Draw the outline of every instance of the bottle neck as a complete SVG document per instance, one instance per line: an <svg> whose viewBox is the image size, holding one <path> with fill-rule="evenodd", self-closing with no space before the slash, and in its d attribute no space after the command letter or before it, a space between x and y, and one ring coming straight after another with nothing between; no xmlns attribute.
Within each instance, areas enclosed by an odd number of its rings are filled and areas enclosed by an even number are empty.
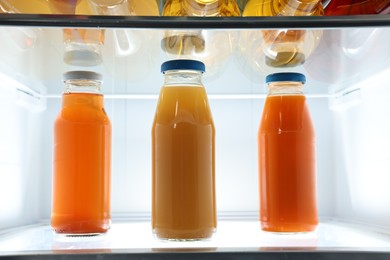
<svg viewBox="0 0 390 260"><path fill-rule="evenodd" d="M94 80L67 80L65 83L65 88L62 103L63 107L74 106L90 107L99 108L103 108L103 96L100 90L101 86L101 82Z"/></svg>
<svg viewBox="0 0 390 260"><path fill-rule="evenodd" d="M202 86L202 74L200 71L188 70L173 70L169 71L166 71L164 75L164 86Z"/></svg>
<svg viewBox="0 0 390 260"><path fill-rule="evenodd" d="M101 81L95 80L76 79L78 80L66 80L65 82L65 86L64 93L82 93L95 94L102 95L101 90Z"/></svg>
<svg viewBox="0 0 390 260"><path fill-rule="evenodd" d="M269 96L280 95L304 95L303 90L303 84L299 82L274 82L269 84Z"/></svg>

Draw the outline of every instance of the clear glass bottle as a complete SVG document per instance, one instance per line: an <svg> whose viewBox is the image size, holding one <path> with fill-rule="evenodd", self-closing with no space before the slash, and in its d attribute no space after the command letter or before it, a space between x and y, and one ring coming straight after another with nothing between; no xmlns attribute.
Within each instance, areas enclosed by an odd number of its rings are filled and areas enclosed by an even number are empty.
<svg viewBox="0 0 390 260"><path fill-rule="evenodd" d="M277 30L262 30L260 34L257 32L244 32L242 41L243 50L247 52L248 58L253 60L254 63L267 65L271 67L293 67L303 64L310 56L317 46L322 36L322 30L304 30L296 29L292 30L281 29ZM324 11L320 0L249 0L247 3L243 12L243 16L322 16ZM253 45L246 45L247 42L255 44Z"/></svg>
<svg viewBox="0 0 390 260"><path fill-rule="evenodd" d="M216 229L217 222L216 215L215 186L215 129L205 89L202 83L202 74L205 70L204 63L193 60L172 60L162 64L161 69L165 76L164 84L161 90L152 129L152 226L154 234L158 238L168 240L201 240L211 238Z"/></svg>
<svg viewBox="0 0 390 260"><path fill-rule="evenodd" d="M260 218L262 230L276 232L309 232L314 231L318 223L316 193L316 181L315 132L303 91L303 85L306 80L304 75L299 73L276 73L267 76L266 81L269 87L269 93L266 99L258 134L258 147L260 207Z"/></svg>
<svg viewBox="0 0 390 260"><path fill-rule="evenodd" d="M85 71L71 71L64 74L65 89L62 100L62 109L55 121L54 130L53 199L51 222L52 228L56 233L70 235L88 235L104 233L108 231L111 222L110 211L111 146L111 124L103 105L103 96L101 92L101 75L93 72Z"/></svg>

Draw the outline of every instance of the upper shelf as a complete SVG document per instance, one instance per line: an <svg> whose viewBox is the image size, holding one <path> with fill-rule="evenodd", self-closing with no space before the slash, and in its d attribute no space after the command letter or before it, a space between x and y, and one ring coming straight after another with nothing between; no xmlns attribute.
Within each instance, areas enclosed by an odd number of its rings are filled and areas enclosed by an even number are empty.
<svg viewBox="0 0 390 260"><path fill-rule="evenodd" d="M366 80L389 71L390 51L390 15L335 16L319 17L172 17L146 16L108 16L0 14L0 76L15 80L17 85L22 85L40 95L60 97L63 89L62 74L70 70L92 70L103 74L105 94L118 96L145 95L158 95L163 79L159 69L162 62L168 59L183 58L181 54L173 53L181 50L183 44L192 43L191 52L184 57L198 59L206 63L205 83L209 94L220 95L246 95L252 98L262 98L268 92L263 80L267 74L282 71L294 71L303 73L308 77L306 93L315 96L327 97L352 93L354 86ZM100 47L103 62L95 66L75 66L64 63L65 46L64 41L64 28L88 28L103 35ZM305 61L294 66L270 67L262 47L267 28L284 33L289 29L301 31L296 34L306 38L299 43L303 51L307 53ZM177 43L175 35L170 42L171 33L178 33L181 42ZM192 36L200 38L201 42L193 42ZM207 50L207 56L197 48ZM189 37L180 35L183 32L189 33ZM0 85L4 85L5 80L1 80ZM313 37L317 39L310 45ZM172 42L173 46L166 45Z"/></svg>
<svg viewBox="0 0 390 260"><path fill-rule="evenodd" d="M257 28L261 29L276 28L323 28L321 29L334 28L365 27L385 27L390 26L390 15L365 15L343 16L304 16L284 17L280 16L268 17L171 17L149 16L97 16L75 15L40 15L18 14L0 14L0 26L23 26L46 27L90 27L113 28L123 28L176 29L253 29Z"/></svg>

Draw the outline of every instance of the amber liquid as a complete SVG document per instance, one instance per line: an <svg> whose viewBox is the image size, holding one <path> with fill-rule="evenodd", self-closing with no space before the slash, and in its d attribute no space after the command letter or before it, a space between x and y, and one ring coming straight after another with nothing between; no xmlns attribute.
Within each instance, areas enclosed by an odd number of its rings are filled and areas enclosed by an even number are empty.
<svg viewBox="0 0 390 260"><path fill-rule="evenodd" d="M267 65L274 67L292 67L304 63L308 56L304 53L311 53L316 46L321 34L317 31L297 30L264 30L262 33L264 42L264 46L266 54L265 61ZM249 0L244 9L243 16L321 16L323 15L323 8L320 0L315 0Z"/></svg>
<svg viewBox="0 0 390 260"><path fill-rule="evenodd" d="M262 229L266 231L281 232L309 232L314 230L318 223L316 199L315 150L315 140L314 131L308 108L303 95L283 95L267 97L258 135L259 157L259 179L260 201L260 218Z"/></svg>
<svg viewBox="0 0 390 260"><path fill-rule="evenodd" d="M47 0L48 3L50 8L51 9L53 14L67 14L72 15L76 14L76 8L77 6L80 2L80 0Z"/></svg>
<svg viewBox="0 0 390 260"><path fill-rule="evenodd" d="M241 13L235 0L203 0L205 1L197 0L167 0L162 11L162 16L191 16L200 17L205 16L209 17L228 16L240 16ZM167 31L161 43L161 47L165 52L179 56L194 53L201 53L206 51L206 42L200 30L196 31Z"/></svg>
<svg viewBox="0 0 390 260"><path fill-rule="evenodd" d="M140 16L159 16L159 9L157 0L141 0L143 1L132 0L131 3L132 1L131 6L132 4L131 10L133 10L134 14Z"/></svg>
<svg viewBox="0 0 390 260"><path fill-rule="evenodd" d="M336 0L338 1L333 0L328 5L325 10L325 15L331 16L342 15L354 15L375 14L390 14L390 0Z"/></svg>
<svg viewBox="0 0 390 260"><path fill-rule="evenodd" d="M162 88L152 129L152 178L153 184L152 207L152 228L157 237L162 239L183 240L194 240L210 238L215 230L217 225L215 195L215 130L204 87L197 86L167 87Z"/></svg>
<svg viewBox="0 0 390 260"><path fill-rule="evenodd" d="M63 108L55 122L54 131L54 163L53 186L53 204L51 222L52 227L57 233L70 234L94 234L107 232L110 226L110 180L111 158L111 124L103 108L103 95L79 93L63 94Z"/></svg>
<svg viewBox="0 0 390 260"><path fill-rule="evenodd" d="M47 4L47 0L0 0L0 13L11 13L32 14L51 14L51 12Z"/></svg>

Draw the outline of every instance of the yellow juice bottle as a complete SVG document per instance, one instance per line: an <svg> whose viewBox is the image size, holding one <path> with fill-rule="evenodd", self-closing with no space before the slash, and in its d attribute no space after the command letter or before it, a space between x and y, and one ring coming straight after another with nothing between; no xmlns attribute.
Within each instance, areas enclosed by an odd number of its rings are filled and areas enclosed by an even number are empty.
<svg viewBox="0 0 390 260"><path fill-rule="evenodd" d="M215 191L215 129L205 89L201 82L202 74L205 70L204 64L195 60L171 60L162 64L161 69L165 76L165 81L161 90L152 129L152 228L155 235L160 239L173 240L202 240L210 238L215 231L217 225Z"/></svg>

